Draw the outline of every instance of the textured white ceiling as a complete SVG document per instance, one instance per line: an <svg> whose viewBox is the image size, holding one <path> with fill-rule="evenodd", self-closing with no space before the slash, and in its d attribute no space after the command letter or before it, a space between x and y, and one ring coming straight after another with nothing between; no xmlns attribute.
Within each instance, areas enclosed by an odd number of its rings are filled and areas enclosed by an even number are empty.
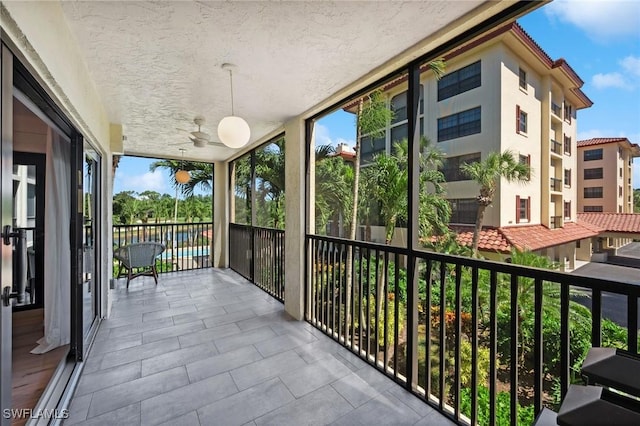
<svg viewBox="0 0 640 426"><path fill-rule="evenodd" d="M175 128L195 130L192 121L195 115L203 115L207 121L203 130L216 138L216 126L222 117L231 113L229 74L219 67L227 61L238 65L233 75L235 112L247 120L251 128L253 142L276 130L287 120L300 114L471 10L483 1L453 1L389 2L195 2L187 1L137 2L62 2L63 10L85 56L89 70L105 105L111 122L122 124L126 137L125 153L158 157L179 157L178 146L169 145L188 141L187 136ZM233 155L233 150L215 147L195 148L187 142L185 158L209 161L226 159Z"/></svg>

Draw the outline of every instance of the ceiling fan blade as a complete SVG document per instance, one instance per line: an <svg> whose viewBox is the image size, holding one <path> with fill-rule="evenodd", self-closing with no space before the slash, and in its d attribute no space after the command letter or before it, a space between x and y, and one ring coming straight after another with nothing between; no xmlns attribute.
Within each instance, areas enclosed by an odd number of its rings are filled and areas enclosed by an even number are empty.
<svg viewBox="0 0 640 426"><path fill-rule="evenodd" d="M194 131L190 133L194 138L198 139L209 140L209 136L207 133L199 131Z"/></svg>

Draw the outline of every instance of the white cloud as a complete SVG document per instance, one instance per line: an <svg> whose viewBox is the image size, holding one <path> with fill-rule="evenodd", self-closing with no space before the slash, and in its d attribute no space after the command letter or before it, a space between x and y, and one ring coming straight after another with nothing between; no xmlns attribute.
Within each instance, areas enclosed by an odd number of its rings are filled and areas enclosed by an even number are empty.
<svg viewBox="0 0 640 426"><path fill-rule="evenodd" d="M335 147L342 143L344 143L351 147L355 147L355 140L340 138L342 137L335 138L335 139L331 137L329 130L326 126L316 123L314 127L315 133L315 142L316 146L326 145L330 145Z"/></svg>
<svg viewBox="0 0 640 426"><path fill-rule="evenodd" d="M638 36L638 23L640 15L640 2L633 0L620 1L612 0L556 0L545 6L545 12L549 17L572 24L582 30L593 39L601 41L624 36Z"/></svg>
<svg viewBox="0 0 640 426"><path fill-rule="evenodd" d="M620 73L615 72L603 74L601 73L595 74L592 78L592 83L595 88L600 89L613 88L630 89L631 87Z"/></svg>
<svg viewBox="0 0 640 426"><path fill-rule="evenodd" d="M640 57L630 56L624 58L618 62L621 70L607 73L600 73L593 75L591 83L596 89L617 88L627 90L633 90L639 86L640 86Z"/></svg>
<svg viewBox="0 0 640 426"><path fill-rule="evenodd" d="M331 139L329 135L329 130L326 126L316 123L314 126L315 146L327 145L331 145Z"/></svg>
<svg viewBox="0 0 640 426"><path fill-rule="evenodd" d="M125 191L129 190L138 192L142 192L147 190L160 192L161 193L167 192L167 178L160 169L153 172L149 172L139 175L130 175L124 174L116 175L116 182L121 189L121 191Z"/></svg>
<svg viewBox="0 0 640 426"><path fill-rule="evenodd" d="M631 74L631 76L640 77L640 57L628 56L621 60L620 63L623 69L627 74Z"/></svg>

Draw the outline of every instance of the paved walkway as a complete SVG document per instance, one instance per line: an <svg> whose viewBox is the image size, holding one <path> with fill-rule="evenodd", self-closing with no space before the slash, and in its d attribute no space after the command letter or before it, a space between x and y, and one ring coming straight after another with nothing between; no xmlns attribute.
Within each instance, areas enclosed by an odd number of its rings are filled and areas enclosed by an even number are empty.
<svg viewBox="0 0 640 426"><path fill-rule="evenodd" d="M306 322L293 321L284 314L283 305L230 270L207 269L198 271L162 274L156 288L151 277L132 280L128 293L119 281L111 318L102 322L70 407L70 417L63 424L102 425L304 425L308 424L373 425L450 425L450 421Z"/></svg>

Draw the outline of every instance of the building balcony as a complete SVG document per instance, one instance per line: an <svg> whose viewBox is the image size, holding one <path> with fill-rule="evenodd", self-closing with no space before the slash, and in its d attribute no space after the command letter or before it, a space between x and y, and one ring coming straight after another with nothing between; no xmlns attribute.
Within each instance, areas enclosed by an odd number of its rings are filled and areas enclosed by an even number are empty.
<svg viewBox="0 0 640 426"><path fill-rule="evenodd" d="M551 179L550 177L550 187L551 191L556 192L562 192L562 179L552 177Z"/></svg>
<svg viewBox="0 0 640 426"><path fill-rule="evenodd" d="M551 229L555 229L563 227L562 216L552 216L550 217L549 228Z"/></svg>
<svg viewBox="0 0 640 426"><path fill-rule="evenodd" d="M559 118L561 121L562 117L562 107L559 105L553 102L551 102L551 111L555 117Z"/></svg>
<svg viewBox="0 0 640 426"><path fill-rule="evenodd" d="M551 139L550 142L550 147L551 151L553 154L557 154L558 156L562 156L562 151L563 147L561 143L556 141L553 139Z"/></svg>

